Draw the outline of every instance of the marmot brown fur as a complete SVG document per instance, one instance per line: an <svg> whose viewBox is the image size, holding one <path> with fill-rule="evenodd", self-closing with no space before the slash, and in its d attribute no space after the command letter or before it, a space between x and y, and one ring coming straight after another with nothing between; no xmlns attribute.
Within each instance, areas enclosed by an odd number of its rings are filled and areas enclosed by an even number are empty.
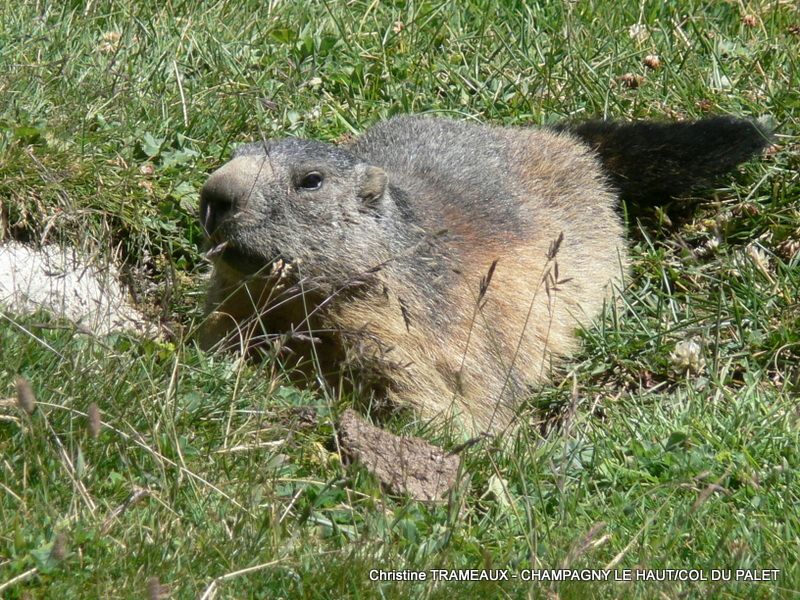
<svg viewBox="0 0 800 600"><path fill-rule="evenodd" d="M200 340L207 347L226 339L247 346L256 340L269 341L279 360L305 365L336 383L341 374L429 417L455 415L468 431L498 430L510 422L530 386L546 381L554 362L576 350L575 327L598 316L613 287L621 282L629 263L618 205L619 196L648 201L666 200L734 167L765 147L768 134L754 123L724 117L674 124L592 122L551 128L507 128L408 115L381 123L344 147L293 138L245 145L208 180L201 193L201 221L209 237L215 267L208 302L208 319Z"/></svg>

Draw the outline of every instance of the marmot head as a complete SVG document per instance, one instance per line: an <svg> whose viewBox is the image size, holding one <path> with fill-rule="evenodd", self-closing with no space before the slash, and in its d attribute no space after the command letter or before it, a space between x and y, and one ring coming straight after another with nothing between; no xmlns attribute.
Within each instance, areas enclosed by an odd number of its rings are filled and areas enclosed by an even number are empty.
<svg viewBox="0 0 800 600"><path fill-rule="evenodd" d="M346 150L319 142L296 139L288 139L245 145L237 149L230 161L211 175L200 194L200 221L211 243L218 266L237 271L243 275L269 274L269 267L279 261L283 264L302 264L303 277L338 280L358 276L387 258L393 223L392 204L387 187L387 176L382 169L361 162Z"/></svg>

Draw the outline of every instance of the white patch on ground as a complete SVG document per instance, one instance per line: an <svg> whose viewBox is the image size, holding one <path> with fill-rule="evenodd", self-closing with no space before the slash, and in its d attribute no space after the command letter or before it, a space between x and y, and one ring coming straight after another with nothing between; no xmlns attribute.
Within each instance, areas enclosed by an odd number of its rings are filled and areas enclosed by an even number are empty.
<svg viewBox="0 0 800 600"><path fill-rule="evenodd" d="M150 336L154 335L157 328L131 304L129 297L120 283L116 268L112 264L101 268L80 256L76 250L50 245L38 250L16 242L0 245L0 307L14 314L29 314L38 311L45 311L57 317L69 320L88 333L100 335L123 331Z"/></svg>

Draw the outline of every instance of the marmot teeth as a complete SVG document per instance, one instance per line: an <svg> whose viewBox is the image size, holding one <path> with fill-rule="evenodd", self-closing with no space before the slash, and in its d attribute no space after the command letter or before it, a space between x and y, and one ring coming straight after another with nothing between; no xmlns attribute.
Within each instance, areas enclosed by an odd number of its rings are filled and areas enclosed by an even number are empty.
<svg viewBox="0 0 800 600"><path fill-rule="evenodd" d="M223 253L225 249L226 249L230 242L224 241L216 245L209 250L203 255L206 260L210 260L215 257Z"/></svg>

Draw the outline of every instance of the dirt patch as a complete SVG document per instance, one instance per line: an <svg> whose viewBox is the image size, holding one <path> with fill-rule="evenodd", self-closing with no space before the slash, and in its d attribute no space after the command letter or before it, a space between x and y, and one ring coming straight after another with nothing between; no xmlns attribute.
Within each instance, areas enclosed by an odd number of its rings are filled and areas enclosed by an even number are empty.
<svg viewBox="0 0 800 600"><path fill-rule="evenodd" d="M368 423L353 410L347 409L339 421L339 435L341 448L348 456L361 464L381 481L392 493L409 496L414 499L429 502L440 501L457 482L461 458L418 438L400 437L385 431Z"/></svg>

